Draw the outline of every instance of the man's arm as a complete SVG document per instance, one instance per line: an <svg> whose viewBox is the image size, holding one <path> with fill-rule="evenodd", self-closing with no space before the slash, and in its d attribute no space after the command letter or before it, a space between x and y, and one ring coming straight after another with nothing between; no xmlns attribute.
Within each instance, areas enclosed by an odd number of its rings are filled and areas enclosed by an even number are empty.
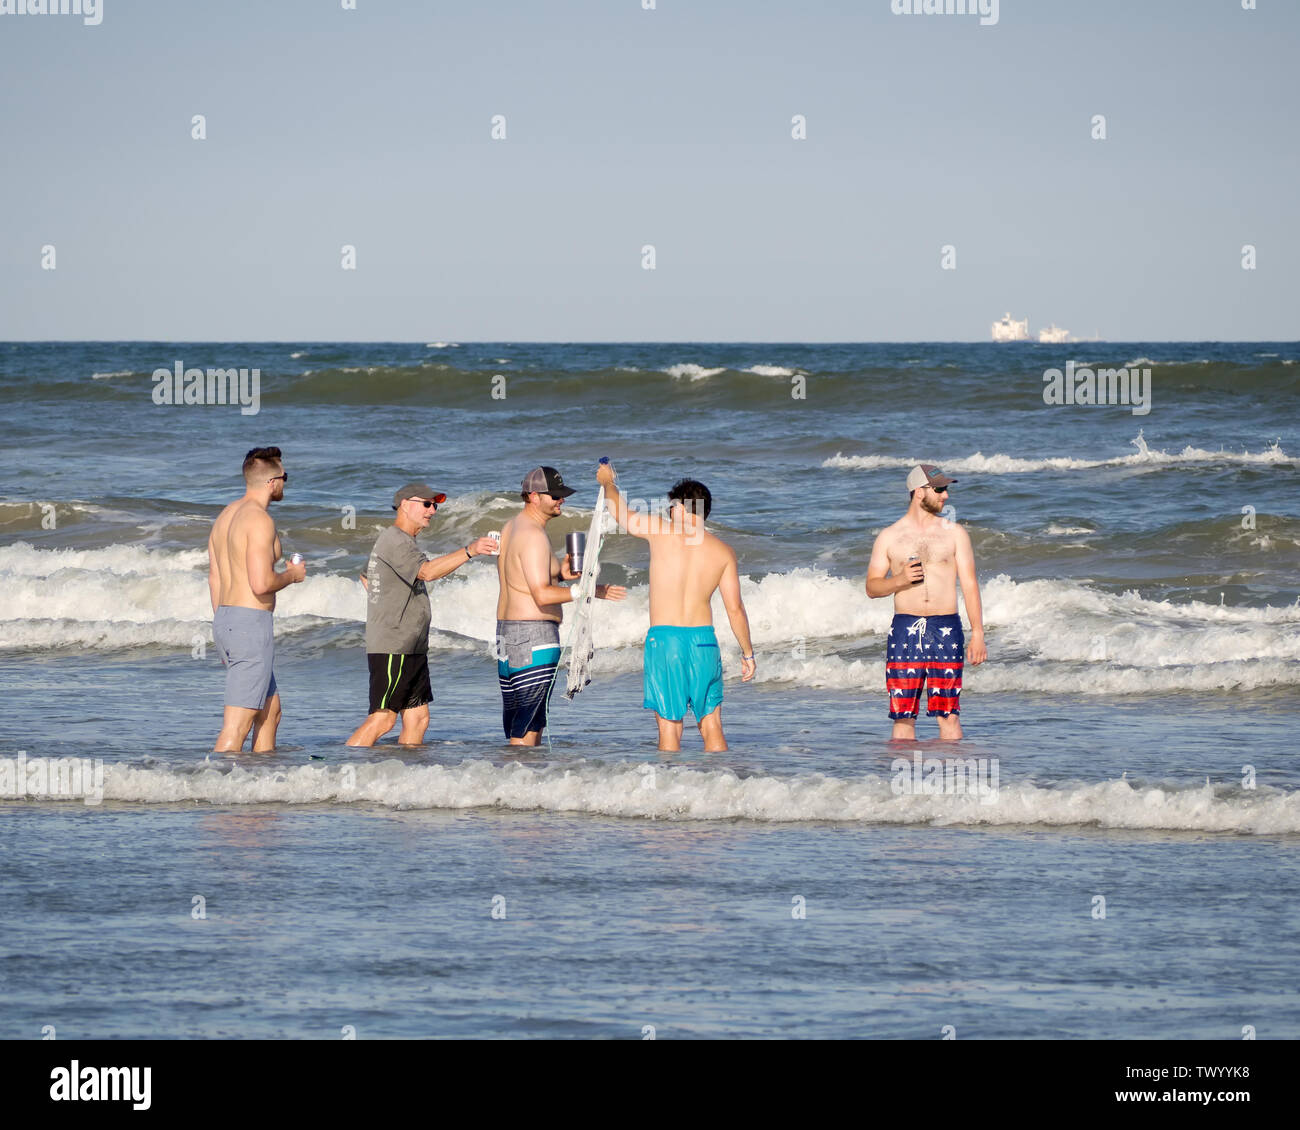
<svg viewBox="0 0 1300 1130"><path fill-rule="evenodd" d="M742 681L749 681L754 677L756 666L747 614L741 596L736 555L728 548L728 558L719 584L719 588L732 630L742 650Z"/></svg>
<svg viewBox="0 0 1300 1130"><path fill-rule="evenodd" d="M973 665L978 665L986 660L987 654L982 616L982 606L976 574L972 545L968 534L961 526L954 526L956 570L971 627L971 636L967 650L968 661Z"/></svg>
<svg viewBox="0 0 1300 1130"><path fill-rule="evenodd" d="M597 480L605 488L607 504L619 525L629 534L643 539L662 532L663 521L659 516L634 511L628 506L626 498L615 484L613 469L609 464L600 464L597 470Z"/></svg>
<svg viewBox="0 0 1300 1130"><path fill-rule="evenodd" d="M261 514L250 518L246 539L246 565L250 589L257 596L267 596L277 592L291 584L300 582L305 579L306 570L305 563L288 564L282 573L275 573L274 524L269 515Z"/></svg>
<svg viewBox="0 0 1300 1130"><path fill-rule="evenodd" d="M417 575L419 579L427 582L439 579L449 574L465 564L474 557L493 554L496 548L496 542L492 538L483 537L440 557L426 561L419 569Z"/></svg>
<svg viewBox="0 0 1300 1130"><path fill-rule="evenodd" d="M552 553L550 560L550 579L552 584L559 580L576 581L580 578L581 574L573 570L570 555L566 554L562 561Z"/></svg>
<svg viewBox="0 0 1300 1130"><path fill-rule="evenodd" d="M220 588L220 575L213 540L214 534L210 533L208 541L209 567L209 585L212 608L215 615L219 604Z"/></svg>
<svg viewBox="0 0 1300 1130"><path fill-rule="evenodd" d="M545 534L539 529L528 535L524 545L518 545L519 534L516 534L521 571L532 598L539 609L545 606L573 601L573 592L571 588L554 584L552 567L557 563Z"/></svg>
<svg viewBox="0 0 1300 1130"><path fill-rule="evenodd" d="M873 546L866 581L866 592L869 597L876 598L891 596L921 579L921 563L917 561L911 562L908 567L908 572L900 576L888 576L890 568L886 533L882 532L877 538Z"/></svg>

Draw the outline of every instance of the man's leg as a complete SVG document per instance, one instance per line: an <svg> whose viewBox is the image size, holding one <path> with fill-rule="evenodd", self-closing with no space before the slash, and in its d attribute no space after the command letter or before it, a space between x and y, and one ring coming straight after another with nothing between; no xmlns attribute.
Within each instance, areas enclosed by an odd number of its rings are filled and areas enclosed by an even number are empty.
<svg viewBox="0 0 1300 1130"><path fill-rule="evenodd" d="M953 713L947 716L937 715L936 720L938 724L940 738L944 740L960 740L963 736L958 714Z"/></svg>
<svg viewBox="0 0 1300 1130"><path fill-rule="evenodd" d="M381 710L371 713L348 739L346 745L356 747L369 747L390 731L398 716L395 711Z"/></svg>
<svg viewBox="0 0 1300 1130"><path fill-rule="evenodd" d="M894 719L891 734L891 740L904 740L909 741L915 739L915 719Z"/></svg>
<svg viewBox="0 0 1300 1130"><path fill-rule="evenodd" d="M960 740L963 736L958 713L963 664L959 657L946 662L932 665L927 673L928 711L937 721L940 738L944 740ZM954 617L958 655L963 653L959 650L965 645L958 618Z"/></svg>
<svg viewBox="0 0 1300 1130"><path fill-rule="evenodd" d="M680 750L680 742L683 729L683 720L675 720L665 719L656 712L655 716L658 727L659 741L658 749L663 752L675 752Z"/></svg>
<svg viewBox="0 0 1300 1130"><path fill-rule="evenodd" d="M401 745L417 745L421 744L429 724L429 708L427 703L420 706L406 709L402 713L402 726L398 741Z"/></svg>
<svg viewBox="0 0 1300 1130"><path fill-rule="evenodd" d="M225 706L223 716L223 725L214 747L214 752L240 752L258 711L252 708Z"/></svg>
<svg viewBox="0 0 1300 1130"><path fill-rule="evenodd" d="M282 714L280 697L276 692L266 702L261 710L254 716L252 730L253 741L252 752L272 752L276 744L276 735Z"/></svg>
<svg viewBox="0 0 1300 1130"><path fill-rule="evenodd" d="M705 752L722 752L728 749L721 722L721 704L711 712L698 720L698 727L704 742Z"/></svg>
<svg viewBox="0 0 1300 1130"><path fill-rule="evenodd" d="M538 730L531 730L526 732L523 737L511 737L508 744L520 746L535 747L539 745L542 731Z"/></svg>

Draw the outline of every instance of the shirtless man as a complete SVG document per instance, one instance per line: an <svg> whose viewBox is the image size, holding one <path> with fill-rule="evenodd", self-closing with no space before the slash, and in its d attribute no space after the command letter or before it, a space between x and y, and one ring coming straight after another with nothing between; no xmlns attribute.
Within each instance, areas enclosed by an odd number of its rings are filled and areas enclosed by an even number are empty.
<svg viewBox="0 0 1300 1130"><path fill-rule="evenodd" d="M273 671L274 643L272 621L276 593L290 584L305 580L305 564L288 564L281 574L273 569L281 554L281 544L267 509L271 502L282 500L288 476L283 467L278 446L249 450L242 466L247 493L221 511L213 525L208 544L210 564L209 576L215 647L227 669L223 725L215 745L214 752L240 752L251 727L253 735L252 752L272 752L282 711Z"/></svg>
<svg viewBox="0 0 1300 1130"><path fill-rule="evenodd" d="M503 728L511 745L537 746L546 723L547 702L560 657L559 625L562 618L561 604L573 601L573 590L556 582L579 580L580 574L573 572L567 554L562 564L553 552L544 526L561 512L563 499L573 494L553 467L543 466L530 471L520 483L524 510L502 528L498 572L500 590L497 608L496 654L503 705ZM596 597L620 601L627 595L624 586L597 584Z"/></svg>
<svg viewBox="0 0 1300 1130"><path fill-rule="evenodd" d="M668 516L633 513L615 484L612 467L603 463L596 472L617 521L629 534L648 540L650 552L650 629L645 640L643 669L644 707L655 711L661 752L678 752L687 708L694 710L706 753L728 750L721 722L723 690L721 657L712 621L711 598L720 589L732 630L742 650L742 681L751 681L756 669L747 615L741 597L736 555L730 546L703 528L711 509L711 492L700 482L683 478L670 490Z"/></svg>
<svg viewBox="0 0 1300 1130"><path fill-rule="evenodd" d="M912 498L906 515L880 533L873 546L866 583L867 596L875 598L893 595L895 612L887 646L886 681L893 724L891 739L913 740L922 687L927 689L927 715L937 718L941 739L955 740L963 737L959 719L964 639L955 590L960 585L972 629L968 657L973 666L987 659L980 598L970 537L961 526L941 517L950 483L956 483L930 464L919 464L911 470L905 482Z"/></svg>

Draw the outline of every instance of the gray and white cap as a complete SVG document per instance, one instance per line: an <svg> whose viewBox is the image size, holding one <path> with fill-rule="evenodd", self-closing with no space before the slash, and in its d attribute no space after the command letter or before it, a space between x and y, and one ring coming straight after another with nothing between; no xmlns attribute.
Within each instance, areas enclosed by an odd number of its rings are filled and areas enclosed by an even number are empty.
<svg viewBox="0 0 1300 1130"><path fill-rule="evenodd" d="M911 491L928 485L936 490L958 481L944 475L936 466L928 464L918 464L912 468L907 477L907 491Z"/></svg>
<svg viewBox="0 0 1300 1130"><path fill-rule="evenodd" d="M521 483L521 492L526 493L536 492L546 493L558 498L564 498L576 493L574 488L570 488L565 485L558 471L548 466L539 466L526 474Z"/></svg>

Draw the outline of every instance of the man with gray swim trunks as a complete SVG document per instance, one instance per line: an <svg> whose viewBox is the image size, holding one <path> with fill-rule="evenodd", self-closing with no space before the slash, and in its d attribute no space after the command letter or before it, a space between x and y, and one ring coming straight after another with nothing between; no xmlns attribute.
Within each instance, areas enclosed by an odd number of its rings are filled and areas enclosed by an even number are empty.
<svg viewBox="0 0 1300 1130"><path fill-rule="evenodd" d="M209 581L214 618L214 643L226 669L223 725L214 747L214 752L240 752L251 727L253 752L272 752L282 711L273 671L274 645L272 619L277 591L305 579L305 564L289 564L278 574L273 567L281 556L281 544L268 510L269 503L282 500L287 478L278 446L250 449L242 464L246 489L245 496L225 507L214 523L208 542L210 564Z"/></svg>

